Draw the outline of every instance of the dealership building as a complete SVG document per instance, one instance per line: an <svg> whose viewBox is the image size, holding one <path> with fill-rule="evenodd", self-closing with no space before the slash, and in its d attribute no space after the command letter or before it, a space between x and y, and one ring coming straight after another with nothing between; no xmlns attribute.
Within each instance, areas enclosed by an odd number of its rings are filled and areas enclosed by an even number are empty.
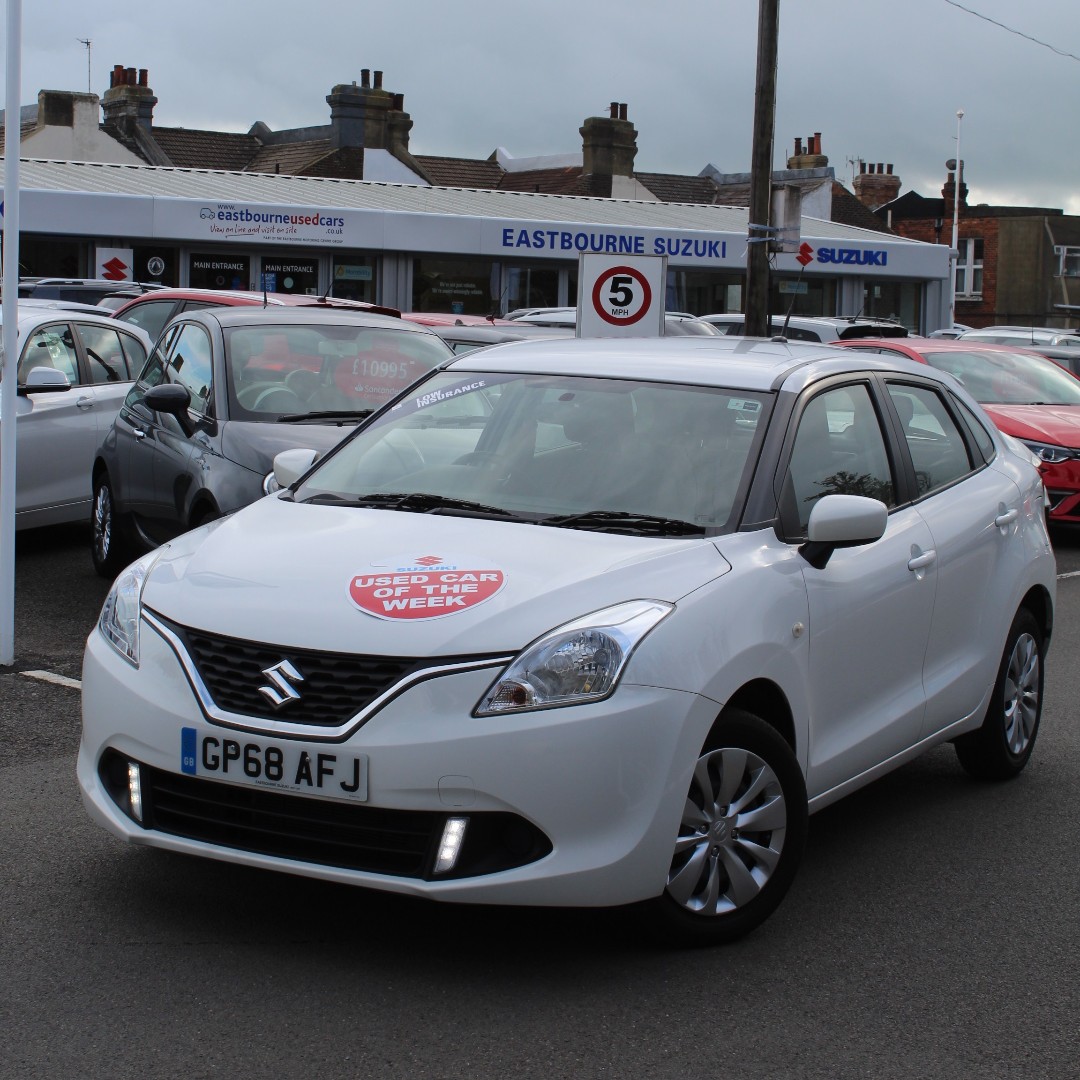
<svg viewBox="0 0 1080 1080"><path fill-rule="evenodd" d="M636 132L616 102L609 117L589 117L582 128L582 152L562 159L513 159L502 149L485 161L414 156L408 150L409 119L400 96L388 94L364 72L361 85L333 87L330 125L275 133L259 122L246 134L165 129L152 123L154 98L143 72L117 67L103 102L94 95L42 90L37 107L22 111L20 259L24 274L123 277L178 286L323 293L368 300L400 308L487 315L519 307L577 303L578 257L588 253L664 257L667 262L667 308L700 314L742 309L749 233L745 175L723 175L709 165L697 178L636 172ZM879 226L870 211L854 225L835 206L854 197L836 183L816 137L773 178L802 204L797 239L772 256L771 307L776 313L873 315L898 319L914 330L929 331L947 323L949 308L949 248L901 238ZM231 167L193 167L192 162L220 163Z"/></svg>

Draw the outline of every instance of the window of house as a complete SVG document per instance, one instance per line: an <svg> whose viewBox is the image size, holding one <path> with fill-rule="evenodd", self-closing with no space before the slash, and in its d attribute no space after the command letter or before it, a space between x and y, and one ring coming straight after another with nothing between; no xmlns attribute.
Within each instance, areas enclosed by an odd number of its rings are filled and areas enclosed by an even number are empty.
<svg viewBox="0 0 1080 1080"><path fill-rule="evenodd" d="M981 297L983 281L983 256L984 244L982 238L967 238L958 240L959 255L956 268L956 296L961 297Z"/></svg>
<svg viewBox="0 0 1080 1080"><path fill-rule="evenodd" d="M1071 277L1080 277L1080 247L1066 247L1057 248L1060 258L1060 263L1058 276Z"/></svg>

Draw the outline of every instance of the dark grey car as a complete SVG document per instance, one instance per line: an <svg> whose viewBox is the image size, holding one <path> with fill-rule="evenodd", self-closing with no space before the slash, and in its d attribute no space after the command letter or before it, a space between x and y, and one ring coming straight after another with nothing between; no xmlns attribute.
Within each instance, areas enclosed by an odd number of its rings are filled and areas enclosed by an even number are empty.
<svg viewBox="0 0 1080 1080"><path fill-rule="evenodd" d="M240 508L264 495L275 454L296 447L325 450L339 442L361 420L452 354L450 347L427 328L395 318L366 313L296 308L231 307L188 311L169 322L97 453L93 468L92 553L97 573L111 578L139 551L155 546L191 528Z"/></svg>

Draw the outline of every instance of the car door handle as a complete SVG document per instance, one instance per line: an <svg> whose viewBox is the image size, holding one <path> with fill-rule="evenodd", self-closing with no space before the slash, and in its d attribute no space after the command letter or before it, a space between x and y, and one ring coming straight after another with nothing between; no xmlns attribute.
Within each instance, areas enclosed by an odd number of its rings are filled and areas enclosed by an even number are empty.
<svg viewBox="0 0 1080 1080"><path fill-rule="evenodd" d="M936 561L936 550L931 549L917 554L913 554L907 564L907 568L912 571L917 571L925 569Z"/></svg>
<svg viewBox="0 0 1080 1080"><path fill-rule="evenodd" d="M77 398L75 403L77 408L84 411L93 407L94 403L94 399L88 395Z"/></svg>
<svg viewBox="0 0 1080 1080"><path fill-rule="evenodd" d="M1013 508L1005 512L1000 513L995 517L994 522L995 526L1003 529L1018 519L1019 512L1017 508Z"/></svg>
<svg viewBox="0 0 1080 1080"><path fill-rule="evenodd" d="M146 431L144 429L134 428L133 431L133 435L136 440L141 440L145 439L146 435Z"/></svg>

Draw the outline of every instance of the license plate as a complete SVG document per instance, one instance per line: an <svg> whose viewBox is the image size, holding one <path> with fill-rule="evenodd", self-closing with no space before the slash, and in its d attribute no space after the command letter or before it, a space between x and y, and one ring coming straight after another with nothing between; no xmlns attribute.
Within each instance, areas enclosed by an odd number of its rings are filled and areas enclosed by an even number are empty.
<svg viewBox="0 0 1080 1080"><path fill-rule="evenodd" d="M181 733L181 771L189 775L278 790L360 801L368 800L368 755L273 742L238 733L233 735L184 727Z"/></svg>

